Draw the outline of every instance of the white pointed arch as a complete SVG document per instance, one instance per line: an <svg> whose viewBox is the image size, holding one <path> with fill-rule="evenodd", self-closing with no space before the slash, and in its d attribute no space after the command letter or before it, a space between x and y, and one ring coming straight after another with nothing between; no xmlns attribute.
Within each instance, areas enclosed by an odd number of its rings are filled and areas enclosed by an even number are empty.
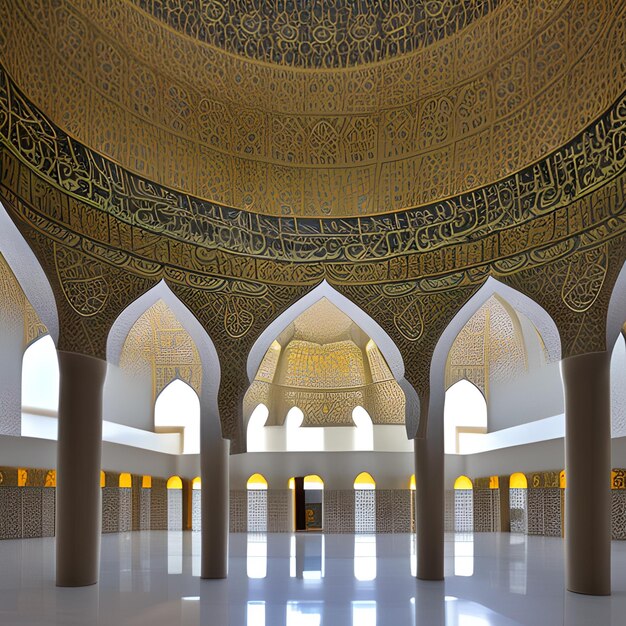
<svg viewBox="0 0 626 626"><path fill-rule="evenodd" d="M58 343L59 331L58 314L54 295L47 278L38 260L0 201L0 252L6 260L30 303L47 329L55 345Z"/></svg>
<svg viewBox="0 0 626 626"><path fill-rule="evenodd" d="M221 376L219 359L213 342L193 313L178 298L171 290L163 279L158 284L131 303L117 318L111 328L107 340L107 361L114 365L119 365L122 350L127 336L133 326L142 314L161 299L169 307L183 327L187 331L197 347L202 363L202 385L201 402L216 418L219 416L217 398ZM211 421L219 430L220 424L218 418Z"/></svg>
<svg viewBox="0 0 626 626"><path fill-rule="evenodd" d="M606 346L608 351L612 350L626 321L626 261L620 271L612 290L607 313L606 328Z"/></svg>
<svg viewBox="0 0 626 626"><path fill-rule="evenodd" d="M429 415L442 416L443 412L445 381L445 367L448 354L456 337L465 325L487 300L492 296L498 295L517 311L527 317L533 324L543 339L548 355L548 362L554 362L561 359L561 343L559 331L553 319L539 304L524 294L500 282L493 277L489 277L481 287L465 304L457 313L448 325L440 337L436 345L431 362L430 373L430 384Z"/></svg>
<svg viewBox="0 0 626 626"><path fill-rule="evenodd" d="M264 357L272 342L298 317L317 302L325 298L344 313L374 341L386 360L392 374L406 395L406 424L408 436L412 437L411 433L416 431L419 418L419 400L416 390L404 379L405 365L400 351L391 338L381 326L355 303L340 293L324 280L317 286L301 298L269 324L257 339L249 353L247 363L247 371L249 382L253 381Z"/></svg>

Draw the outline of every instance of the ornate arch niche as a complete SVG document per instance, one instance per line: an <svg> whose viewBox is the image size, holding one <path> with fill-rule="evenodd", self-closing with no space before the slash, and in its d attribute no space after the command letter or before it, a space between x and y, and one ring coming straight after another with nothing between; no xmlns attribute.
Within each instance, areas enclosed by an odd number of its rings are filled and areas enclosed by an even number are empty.
<svg viewBox="0 0 626 626"><path fill-rule="evenodd" d="M144 376L150 376L152 381L153 405L160 392L174 380L181 380L190 386L200 398L202 415L208 415L206 432L213 437L221 437L217 397L221 374L219 359L213 342L193 313L185 306L169 288L165 281L161 281L127 307L117 319L110 330L107 342L107 360L112 364Z"/></svg>
<svg viewBox="0 0 626 626"><path fill-rule="evenodd" d="M298 407L304 413L303 426L354 426L353 411L359 405L372 417L373 424L403 424L405 415L405 397L378 346L350 317L323 296L289 322L267 349L244 400L244 411L247 417L261 403L270 409L266 425L282 425L291 408Z"/></svg>
<svg viewBox="0 0 626 626"><path fill-rule="evenodd" d="M528 371L528 355L520 318L515 310L500 296L494 294L479 308L463 327L455 339L448 354L445 375L445 388L448 389L458 382L464 379L475 385L488 400L491 383L508 382ZM537 342L540 336L537 332Z"/></svg>

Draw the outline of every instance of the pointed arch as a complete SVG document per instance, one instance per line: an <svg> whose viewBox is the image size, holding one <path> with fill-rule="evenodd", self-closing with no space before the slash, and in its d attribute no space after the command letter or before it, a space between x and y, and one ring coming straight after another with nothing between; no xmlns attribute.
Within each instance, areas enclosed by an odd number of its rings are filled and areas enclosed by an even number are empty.
<svg viewBox="0 0 626 626"><path fill-rule="evenodd" d="M56 301L48 279L37 258L9 215L2 203L0 201L0 252L4 257L16 278L26 297L47 329L56 347L59 336L59 321Z"/></svg>
<svg viewBox="0 0 626 626"><path fill-rule="evenodd" d="M561 359L561 343L559 331L553 319L542 307L528 296L504 284L490 276L479 290L473 295L457 313L441 335L434 349L430 371L430 404L429 413L433 415L443 415L443 409L446 359L455 339L463 327L488 299L492 296L498 295L517 311L523 314L532 322L544 341L550 363Z"/></svg>
<svg viewBox="0 0 626 626"><path fill-rule="evenodd" d="M249 382L253 381L264 357L275 339L304 312L319 301L325 298L351 319L359 328L373 340L384 357L391 372L405 394L405 420L408 436L413 437L410 433L415 431L419 422L419 398L414 388L404 377L405 367L403 358L394 341L378 323L350 299L340 293L325 280L297 301L271 322L259 336L249 352L247 363L247 371Z"/></svg>
<svg viewBox="0 0 626 626"><path fill-rule="evenodd" d="M131 303L117 318L111 328L107 340L107 361L114 365L119 365L122 349L127 336L133 326L145 311L161 300L167 305L194 342L200 354L202 365L202 382L201 403L208 408L211 415L218 419L211 420L212 432L221 436L221 428L217 400L221 374L219 358L214 344L206 331L195 316L171 290L165 280L161 280L158 284Z"/></svg>

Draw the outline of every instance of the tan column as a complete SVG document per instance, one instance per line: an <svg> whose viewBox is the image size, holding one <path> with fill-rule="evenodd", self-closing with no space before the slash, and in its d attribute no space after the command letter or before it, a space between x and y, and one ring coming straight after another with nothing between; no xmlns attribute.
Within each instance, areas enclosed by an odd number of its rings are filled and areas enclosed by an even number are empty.
<svg viewBox="0 0 626 626"><path fill-rule="evenodd" d="M442 580L444 576L444 454L443 431L443 411L439 414L430 414L426 439L414 439L416 488L417 578L424 580Z"/></svg>
<svg viewBox="0 0 626 626"><path fill-rule="evenodd" d="M229 507L229 442L225 440L218 433L213 432L217 428L203 425L203 433L201 441L201 578L214 579L226 578L228 574ZM215 416L208 416L208 419L217 420Z"/></svg>
<svg viewBox="0 0 626 626"><path fill-rule="evenodd" d="M566 587L570 591L593 595L609 595L611 590L611 511L610 488L611 455L610 366L610 353L604 352L570 357L562 361L561 368L564 386L566 427L565 448L566 470L565 517Z"/></svg>
<svg viewBox="0 0 626 626"><path fill-rule="evenodd" d="M106 371L106 362L92 357L69 352L59 351L60 383L57 458L56 517L56 586L85 586L97 583L99 570L101 523L101 495L100 482L102 435L102 394Z"/></svg>

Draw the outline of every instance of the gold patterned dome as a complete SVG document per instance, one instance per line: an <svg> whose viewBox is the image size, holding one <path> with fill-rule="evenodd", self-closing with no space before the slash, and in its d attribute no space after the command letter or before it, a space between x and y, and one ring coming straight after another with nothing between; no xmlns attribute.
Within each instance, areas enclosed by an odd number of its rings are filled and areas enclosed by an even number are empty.
<svg viewBox="0 0 626 626"><path fill-rule="evenodd" d="M541 159L566 144L614 103L626 86L623 58L626 11L621 0L540 2L509 0L434 0L412 3L338 2L297 3L166 2L162 0L60 0L53 5L41 0L8 0L0 4L0 60L29 100L76 140L148 180L224 206L266 215L325 217L377 215L435 203L495 182Z"/></svg>
<svg viewBox="0 0 626 626"><path fill-rule="evenodd" d="M366 409L375 424L404 424L404 395L376 344L346 315L324 298L302 313L270 346L244 399L245 410L249 415L260 402L269 408L268 425L281 425L291 408L298 407L304 413L303 426L353 426L352 413L357 405Z"/></svg>

